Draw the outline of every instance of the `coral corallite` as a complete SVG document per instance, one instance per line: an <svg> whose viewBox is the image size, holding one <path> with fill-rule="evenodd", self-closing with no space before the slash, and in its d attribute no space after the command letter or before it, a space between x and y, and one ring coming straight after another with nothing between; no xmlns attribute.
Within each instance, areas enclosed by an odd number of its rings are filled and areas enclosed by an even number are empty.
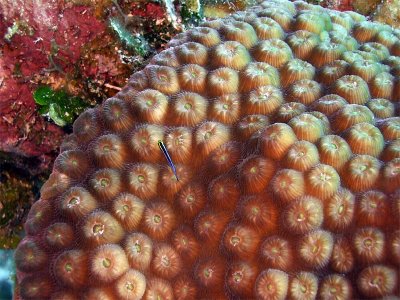
<svg viewBox="0 0 400 300"><path fill-rule="evenodd" d="M330 11L301 1L272 0L260 2L256 6L219 20L208 21L184 33L170 43L169 48L153 58L145 69L134 74L125 88L98 108L86 110L76 121L70 139L77 142L63 144L52 174L41 190L41 199L33 205L25 225L26 236L16 251L15 258L19 285L18 296L23 299L181 299L399 299L400 239L400 97L399 58L400 31L365 19L356 13ZM176 177L158 145L162 140L176 168Z"/></svg>

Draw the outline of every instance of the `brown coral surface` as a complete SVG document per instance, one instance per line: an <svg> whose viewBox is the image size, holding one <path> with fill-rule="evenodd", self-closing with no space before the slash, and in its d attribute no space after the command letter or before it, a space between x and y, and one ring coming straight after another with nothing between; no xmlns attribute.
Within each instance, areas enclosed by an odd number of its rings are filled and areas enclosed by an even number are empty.
<svg viewBox="0 0 400 300"><path fill-rule="evenodd" d="M49 179L42 188L40 200L32 207L25 225L27 236L19 245L15 256L20 282L19 295L24 299L332 299L399 297L400 233L399 227L400 207L400 32L382 24L368 22L360 14L331 11L299 1L292 2L275 0L263 2L245 12L236 13L229 17L207 22L178 36L169 43L169 48L154 57L145 69L133 75L125 88L98 108L87 110L75 121L73 134L64 142ZM157 144L162 139L176 167L178 181Z"/></svg>

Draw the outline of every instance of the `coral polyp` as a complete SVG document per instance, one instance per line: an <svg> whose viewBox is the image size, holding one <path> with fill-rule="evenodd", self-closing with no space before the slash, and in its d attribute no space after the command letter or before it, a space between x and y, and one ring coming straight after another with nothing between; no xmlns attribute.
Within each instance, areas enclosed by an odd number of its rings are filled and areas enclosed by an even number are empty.
<svg viewBox="0 0 400 300"><path fill-rule="evenodd" d="M300 300L313 299L316 297L318 288L318 278L314 274L306 272L300 272L296 277L291 280L289 290L289 294L291 299Z"/></svg>
<svg viewBox="0 0 400 300"><path fill-rule="evenodd" d="M271 299L399 299L400 237L399 233L400 205L400 85L399 30L368 21L358 13L330 11L301 1L259 0L255 6L225 18L206 22L179 35L142 70L132 75L125 87L101 106L83 112L73 125L73 133L62 146L49 179L41 188L41 198L32 206L25 225L26 236L17 248L15 256L19 285L18 294L21 299Z"/></svg>

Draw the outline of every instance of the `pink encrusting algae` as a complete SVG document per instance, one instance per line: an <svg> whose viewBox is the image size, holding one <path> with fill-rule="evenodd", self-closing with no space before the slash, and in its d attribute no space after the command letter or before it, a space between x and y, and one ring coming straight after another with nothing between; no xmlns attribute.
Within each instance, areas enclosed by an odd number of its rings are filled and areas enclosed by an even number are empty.
<svg viewBox="0 0 400 300"><path fill-rule="evenodd" d="M368 22L362 15L328 10L299 1L271 0L225 18L209 21L178 36L171 41L168 49L155 56L145 69L133 75L125 88L98 108L87 110L75 121L73 133L62 146L52 174L41 190L41 199L32 207L25 225L26 236L17 249L15 256L19 282L19 294L22 299L333 299L399 298L400 236L400 99L399 54L400 32L382 24ZM162 143L176 167L176 177L160 148Z"/></svg>

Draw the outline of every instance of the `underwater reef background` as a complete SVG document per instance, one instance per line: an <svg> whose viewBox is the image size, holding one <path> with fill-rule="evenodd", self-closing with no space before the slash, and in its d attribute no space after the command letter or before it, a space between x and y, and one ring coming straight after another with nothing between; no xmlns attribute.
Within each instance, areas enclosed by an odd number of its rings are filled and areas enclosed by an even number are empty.
<svg viewBox="0 0 400 300"><path fill-rule="evenodd" d="M154 54L163 49L170 38L176 34L196 25L206 18L221 17L236 10L241 10L254 4L246 1L171 2L167 1L142 2L90 1L59 1L55 2L37 1L10 2L0 4L0 31L1 39L0 71L0 247L7 249L15 248L23 234L22 225L31 206L38 198L40 187L48 176L64 136L72 131L72 122L84 109L91 107L116 94L126 83L131 73L142 68ZM339 10L353 10L367 15L372 19L399 27L399 0L381 1L309 1L315 4Z"/></svg>

